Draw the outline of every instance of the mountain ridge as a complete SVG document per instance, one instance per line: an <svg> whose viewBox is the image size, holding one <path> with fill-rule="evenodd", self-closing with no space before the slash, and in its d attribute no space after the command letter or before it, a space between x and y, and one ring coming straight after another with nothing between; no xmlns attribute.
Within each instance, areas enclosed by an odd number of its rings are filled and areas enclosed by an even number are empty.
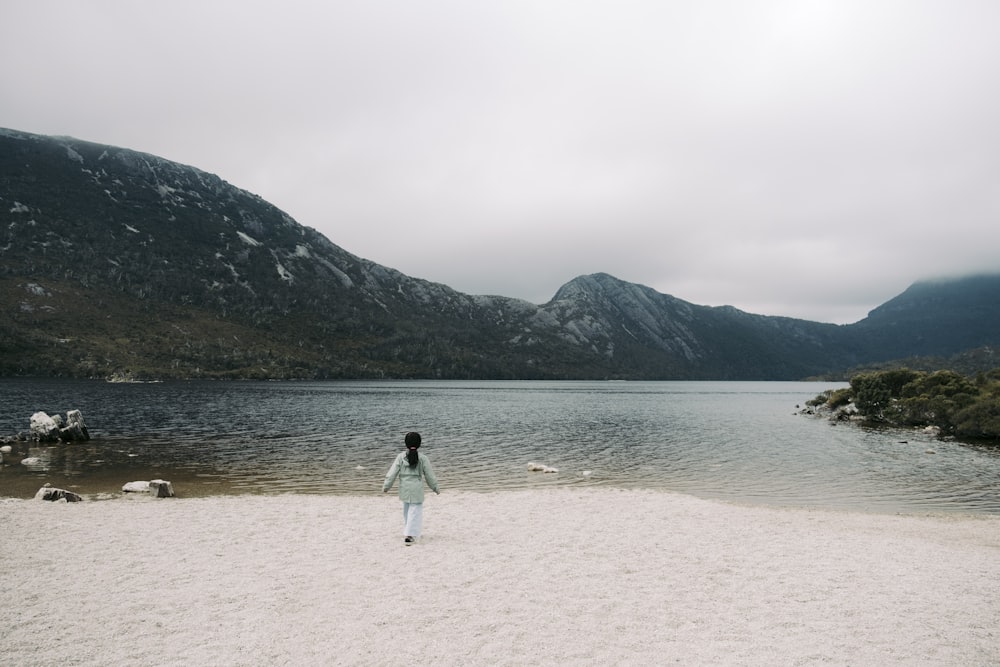
<svg viewBox="0 0 1000 667"><path fill-rule="evenodd" d="M154 377L364 378L369 377L416 377L470 379L796 379L910 354L955 352L998 342L997 283L986 279L976 297L977 326L962 337L959 350L943 328L919 313L925 302L900 295L852 326L746 313L730 306L700 306L600 272L579 276L560 287L549 302L538 305L512 297L463 294L443 284L412 277L352 254L259 197L202 170L124 148L0 129L0 212L9 218L0 238L0 306L6 314L0 323L0 375L36 374L102 377L119 372ZM896 345L902 314L911 337Z"/></svg>

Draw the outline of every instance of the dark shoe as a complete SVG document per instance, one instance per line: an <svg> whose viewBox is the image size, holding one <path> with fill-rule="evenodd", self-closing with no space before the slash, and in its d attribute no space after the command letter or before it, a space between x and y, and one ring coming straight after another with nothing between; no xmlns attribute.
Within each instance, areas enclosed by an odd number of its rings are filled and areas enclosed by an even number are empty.
<svg viewBox="0 0 1000 667"><path fill-rule="evenodd" d="M404 539L404 542L408 544L414 542L414 538L410 536L406 536Z"/></svg>

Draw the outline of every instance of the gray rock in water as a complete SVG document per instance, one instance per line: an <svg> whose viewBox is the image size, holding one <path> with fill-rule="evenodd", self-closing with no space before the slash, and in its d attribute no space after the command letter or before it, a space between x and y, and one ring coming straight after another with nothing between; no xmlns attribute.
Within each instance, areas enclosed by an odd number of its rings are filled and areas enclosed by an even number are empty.
<svg viewBox="0 0 1000 667"><path fill-rule="evenodd" d="M31 415L30 420L30 429L33 439L42 442L51 442L58 439L59 427L55 419L44 412L39 411Z"/></svg>
<svg viewBox="0 0 1000 667"><path fill-rule="evenodd" d="M50 416L46 413L40 411L33 414L30 419L30 428L32 439L39 442L73 442L86 441L90 439L89 432L85 424L80 410L69 410L65 419L59 415Z"/></svg>
<svg viewBox="0 0 1000 667"><path fill-rule="evenodd" d="M69 410L66 416L66 426L60 429L60 439L64 441L87 441L90 439L89 432L85 424L80 410Z"/></svg>

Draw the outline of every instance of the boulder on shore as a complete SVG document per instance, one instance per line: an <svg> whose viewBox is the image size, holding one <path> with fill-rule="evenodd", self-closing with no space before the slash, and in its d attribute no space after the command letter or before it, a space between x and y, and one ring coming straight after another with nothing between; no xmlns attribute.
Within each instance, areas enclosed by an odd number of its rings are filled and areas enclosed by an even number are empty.
<svg viewBox="0 0 1000 667"><path fill-rule="evenodd" d="M122 490L125 493L148 493L149 489L149 481L132 481L123 485Z"/></svg>
<svg viewBox="0 0 1000 667"><path fill-rule="evenodd" d="M175 497L171 482L159 479L148 481L135 481L126 483L122 488L123 493L145 493L157 498Z"/></svg>
<svg viewBox="0 0 1000 667"><path fill-rule="evenodd" d="M34 498L37 500L75 502L79 502L83 500L82 496L64 489L57 488L46 485L39 489Z"/></svg>
<svg viewBox="0 0 1000 667"><path fill-rule="evenodd" d="M159 498L174 497L174 493L171 482L158 479L150 481L150 487L149 491L152 496Z"/></svg>

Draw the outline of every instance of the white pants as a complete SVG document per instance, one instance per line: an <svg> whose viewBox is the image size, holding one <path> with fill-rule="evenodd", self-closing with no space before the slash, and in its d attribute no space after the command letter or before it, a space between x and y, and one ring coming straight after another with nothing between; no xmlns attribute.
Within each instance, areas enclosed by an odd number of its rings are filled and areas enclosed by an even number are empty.
<svg viewBox="0 0 1000 667"><path fill-rule="evenodd" d="M403 502L403 509L404 527L403 532L404 536L410 536L416 538L420 537L422 521L422 511L423 507L422 503L413 503Z"/></svg>

